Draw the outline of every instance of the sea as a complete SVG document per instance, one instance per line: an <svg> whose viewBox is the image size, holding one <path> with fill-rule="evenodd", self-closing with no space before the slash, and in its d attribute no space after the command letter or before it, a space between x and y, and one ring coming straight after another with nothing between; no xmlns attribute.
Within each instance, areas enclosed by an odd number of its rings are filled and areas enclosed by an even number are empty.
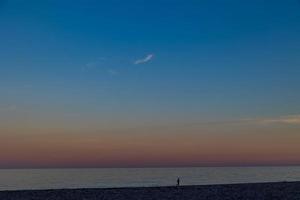
<svg viewBox="0 0 300 200"><path fill-rule="evenodd" d="M129 187L133 187L170 186L175 185L178 177L181 179L181 185L196 185L219 184L245 183L264 182L295 181L300 181L300 166L294 166L290 167L199 167L177 168L101 168L67 169L0 169L0 191L12 190L54 189L79 188L106 188Z"/></svg>

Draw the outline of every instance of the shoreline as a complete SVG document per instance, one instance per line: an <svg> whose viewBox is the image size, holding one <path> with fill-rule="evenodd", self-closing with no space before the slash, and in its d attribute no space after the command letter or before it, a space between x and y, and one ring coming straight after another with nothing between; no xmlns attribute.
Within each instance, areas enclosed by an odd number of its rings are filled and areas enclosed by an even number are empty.
<svg viewBox="0 0 300 200"><path fill-rule="evenodd" d="M36 192L41 191L51 191L70 190L113 190L132 189L145 189L170 188L178 188L175 184L174 185L156 186L136 186L106 187L90 187L84 188L86 187L78 188L60 188L40 189L27 189L7 190L0 190L0 194L2 192L21 192L32 191ZM248 182L234 183L222 183L210 184L190 185L180 185L179 188L202 187L206 187L223 186L247 185L258 184L273 184L288 183L290 184L295 183L299 183L300 185L300 181L275 181L273 182L268 181L264 182L254 182L246 183Z"/></svg>
<svg viewBox="0 0 300 200"><path fill-rule="evenodd" d="M43 199L54 200L83 199L87 200L106 199L124 200L131 199L136 200L141 199L145 200L156 199L162 200L167 199L197 200L206 199L216 200L227 199L255 199L259 200L265 199L292 200L300 199L300 181L288 182L284 181L282 182L273 182L251 183L220 184L210 185L185 185L177 187L178 186L166 186L158 187L160 186L148 187L132 187L110 188L87 188L65 189L28 190L12 190L0 191L0 200L16 200Z"/></svg>

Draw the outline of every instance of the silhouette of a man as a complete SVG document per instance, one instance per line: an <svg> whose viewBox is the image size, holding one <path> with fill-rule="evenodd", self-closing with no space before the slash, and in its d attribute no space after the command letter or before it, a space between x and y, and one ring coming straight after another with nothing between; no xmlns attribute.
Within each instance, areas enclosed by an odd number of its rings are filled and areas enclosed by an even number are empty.
<svg viewBox="0 0 300 200"><path fill-rule="evenodd" d="M181 185L180 184L180 178L178 176L177 181L177 186Z"/></svg>

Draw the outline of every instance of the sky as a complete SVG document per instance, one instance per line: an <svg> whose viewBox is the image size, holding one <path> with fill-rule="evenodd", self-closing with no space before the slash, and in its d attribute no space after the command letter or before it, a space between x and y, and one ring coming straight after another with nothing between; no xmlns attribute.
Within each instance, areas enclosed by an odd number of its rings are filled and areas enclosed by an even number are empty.
<svg viewBox="0 0 300 200"><path fill-rule="evenodd" d="M126 1L66 0L0 0L0 168L79 167L156 167L179 166L232 166L265 165L300 165L300 0L254 0L250 1L230 0L130 0Z"/></svg>

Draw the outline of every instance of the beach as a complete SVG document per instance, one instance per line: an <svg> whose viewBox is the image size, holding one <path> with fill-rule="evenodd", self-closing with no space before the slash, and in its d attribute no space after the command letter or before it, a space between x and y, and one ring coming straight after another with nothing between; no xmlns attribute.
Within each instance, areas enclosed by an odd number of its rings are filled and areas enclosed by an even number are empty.
<svg viewBox="0 0 300 200"><path fill-rule="evenodd" d="M174 186L164 187L137 187L96 189L98 188L88 189L66 189L44 190L34 190L12 191L0 191L0 200L78 200L145 200L190 200L247 200L251 199L260 200L300 200L300 182L275 182L273 183L254 183L234 184L212 185L190 186L182 186L178 187Z"/></svg>

